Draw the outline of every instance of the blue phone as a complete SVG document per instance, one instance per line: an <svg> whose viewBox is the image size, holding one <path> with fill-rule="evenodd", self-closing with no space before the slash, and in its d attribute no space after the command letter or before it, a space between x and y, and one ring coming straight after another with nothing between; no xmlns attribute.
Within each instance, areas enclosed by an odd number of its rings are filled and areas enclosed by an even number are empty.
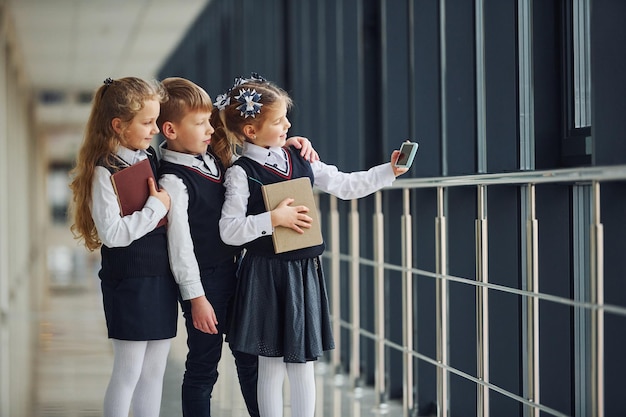
<svg viewBox="0 0 626 417"><path fill-rule="evenodd" d="M400 152L400 156L396 162L396 166L402 168L410 168L412 164L419 145L415 142L405 142L401 144Z"/></svg>

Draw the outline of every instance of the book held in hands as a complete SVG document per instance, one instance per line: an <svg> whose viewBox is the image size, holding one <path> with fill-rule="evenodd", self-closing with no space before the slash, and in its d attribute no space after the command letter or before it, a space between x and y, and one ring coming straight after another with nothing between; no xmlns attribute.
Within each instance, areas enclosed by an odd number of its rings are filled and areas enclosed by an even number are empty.
<svg viewBox="0 0 626 417"><path fill-rule="evenodd" d="M301 234L290 228L280 226L275 228L272 237L276 254L323 244L323 240L320 227L319 216L310 180L308 177L294 179L261 186L266 209L269 211L274 209L281 202L286 198L293 198L294 202L290 206L304 205L310 209L306 214L313 219L310 228L303 228L304 233Z"/></svg>
<svg viewBox="0 0 626 417"><path fill-rule="evenodd" d="M142 210L150 194L148 182L148 178L153 178L157 186L149 159L147 158L112 174L111 179L113 187L117 196L121 215L125 216L133 213ZM167 217L163 217L156 226L159 227L167 223Z"/></svg>

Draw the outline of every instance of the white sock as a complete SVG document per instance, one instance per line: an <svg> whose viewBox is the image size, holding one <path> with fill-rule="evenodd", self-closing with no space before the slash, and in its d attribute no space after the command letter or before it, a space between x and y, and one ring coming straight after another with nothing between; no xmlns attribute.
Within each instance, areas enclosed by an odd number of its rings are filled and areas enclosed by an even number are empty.
<svg viewBox="0 0 626 417"><path fill-rule="evenodd" d="M283 385L285 373L285 364L282 357L275 358L259 356L258 372L257 393L260 417L283 417ZM292 415L297 417L297 414Z"/></svg>
<svg viewBox="0 0 626 417"><path fill-rule="evenodd" d="M305 417L313 417L315 412L316 391L314 369L314 363L310 361L305 363L287 363L286 368L290 386L292 416Z"/></svg>
<svg viewBox="0 0 626 417"><path fill-rule="evenodd" d="M160 412L164 374L171 342L170 338L163 340L152 340L147 342L147 346L140 377L137 383L133 397L132 403L133 417L158 417Z"/></svg>
<svg viewBox="0 0 626 417"><path fill-rule="evenodd" d="M114 360L112 374L105 394L103 410L104 417L128 417L131 402L136 385L140 377L147 344L147 341L129 341L112 339L114 355Z"/></svg>

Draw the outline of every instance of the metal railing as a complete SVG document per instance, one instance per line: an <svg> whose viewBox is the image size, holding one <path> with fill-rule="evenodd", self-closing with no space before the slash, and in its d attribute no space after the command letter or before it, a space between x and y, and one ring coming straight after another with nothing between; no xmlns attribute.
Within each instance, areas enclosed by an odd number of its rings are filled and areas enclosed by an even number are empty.
<svg viewBox="0 0 626 417"><path fill-rule="evenodd" d="M561 304L585 312L589 318L588 333L590 337L589 363L584 399L575 399L582 414L604 417L604 313L626 316L626 307L604 304L603 227L600 214L601 183L626 180L626 165L616 166L416 179L399 179L391 186L376 193L371 228L373 239L373 260L360 257L359 202L350 201L349 218L348 254L340 252L340 216L336 199L330 195L328 218L330 222L327 251L324 255L332 265L328 274L336 347L329 359L337 373L341 367L342 328L348 330L350 350L349 375L354 387L358 387L360 376L360 341L362 337L370 339L375 345L375 388L379 407L384 407L388 392L386 384L386 348L401 352L403 359L403 407L405 416L416 415L414 400L414 359L436 366L437 416L448 417L450 398L449 385L451 373L476 385L476 415L489 417L489 393L496 392L519 403L525 416L537 416L541 413L562 417L568 415L542 404L539 397L539 301ZM589 229L584 233L573 235L573 239L589 239L580 247L588 248L588 266L581 275L589 289L589 297L565 297L539 292L539 259L536 185L561 183L582 192L570 193L575 198L582 198L589 209ZM488 269L489 252L487 241L488 232L487 193L492 185L505 185L518 187L522 223L518 256L522 261L522 287L518 288L490 283ZM489 382L489 297L491 292L503 292L521 297L522 360L523 396ZM446 206L447 193L451 187L473 187L476 191L475 248L476 277L451 276L448 272L448 260ZM448 284L452 282L473 286L476 294L476 374L472 375L450 365L449 350ZM436 268L430 271L412 267L413 249L416 239L412 234L411 189L431 189L436 191L437 211L435 220ZM412 317L417 304L413 297L413 276L435 279L436 313L436 358L417 351L413 345L414 325ZM402 189L402 265L386 263L384 253L385 219L382 201L385 192ZM385 336L385 311L390 302L385 296L385 274L389 270L402 274L402 344L395 343ZM359 270L363 264L373 268L374 308L374 332L366 330L360 323ZM341 261L349 264L350 319L342 320L340 314L341 286L339 281Z"/></svg>

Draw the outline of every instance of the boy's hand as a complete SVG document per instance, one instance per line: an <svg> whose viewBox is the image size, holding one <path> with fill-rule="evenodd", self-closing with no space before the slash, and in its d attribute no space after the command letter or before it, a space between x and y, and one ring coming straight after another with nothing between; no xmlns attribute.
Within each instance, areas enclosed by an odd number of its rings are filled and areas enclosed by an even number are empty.
<svg viewBox="0 0 626 417"><path fill-rule="evenodd" d="M289 206L295 200L291 198L285 198L275 209L270 212L271 216L272 226L281 226L290 228L301 234L305 232L301 228L310 228L311 226L312 218L305 214L309 211L308 207L302 205L298 206Z"/></svg>
<svg viewBox="0 0 626 417"><path fill-rule="evenodd" d="M306 138L298 136L287 138L286 145L289 146L293 146L297 149L301 149L300 155L310 162L318 161L320 159L318 153L314 150L310 141Z"/></svg>
<svg viewBox="0 0 626 417"><path fill-rule="evenodd" d="M191 300L191 307L192 321L195 328L205 333L212 334L218 334L217 326L218 322L213 308L204 295Z"/></svg>
<svg viewBox="0 0 626 417"><path fill-rule="evenodd" d="M153 196L159 199L164 205L169 212L171 202L170 197L168 193L164 190L156 188L156 181L152 178L148 178L148 183L150 196Z"/></svg>
<svg viewBox="0 0 626 417"><path fill-rule="evenodd" d="M391 159L391 165L395 176L397 177L407 172L409 168L401 168L396 166L396 164L401 154L399 150L395 150L392 152Z"/></svg>

